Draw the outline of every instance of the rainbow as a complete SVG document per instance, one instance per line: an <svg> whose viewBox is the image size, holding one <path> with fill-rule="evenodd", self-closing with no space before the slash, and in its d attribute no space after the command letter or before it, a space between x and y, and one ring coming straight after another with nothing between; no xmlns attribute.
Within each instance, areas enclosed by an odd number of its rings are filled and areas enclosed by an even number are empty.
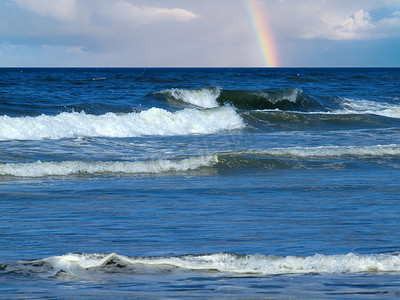
<svg viewBox="0 0 400 300"><path fill-rule="evenodd" d="M267 22L267 18L258 0L245 0L246 8L256 37L259 45L260 51L262 55L265 67L275 67L279 66L279 64L276 47L274 39Z"/></svg>

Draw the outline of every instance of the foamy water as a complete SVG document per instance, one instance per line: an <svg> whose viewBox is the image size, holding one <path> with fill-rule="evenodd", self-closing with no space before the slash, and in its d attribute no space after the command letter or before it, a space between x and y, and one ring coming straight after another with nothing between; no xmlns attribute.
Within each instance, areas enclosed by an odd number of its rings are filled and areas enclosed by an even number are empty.
<svg viewBox="0 0 400 300"><path fill-rule="evenodd" d="M179 89L177 88L165 90L159 93L165 95L170 98L200 107L205 108L213 108L219 106L217 99L219 97L221 90L215 87L210 88L194 89L193 90L187 89Z"/></svg>
<svg viewBox="0 0 400 300"><path fill-rule="evenodd" d="M394 144L389 145L383 145L361 146L329 146L307 147L297 147L275 148L260 150L251 150L237 154L254 154L275 156L282 157L296 157L300 158L336 157L349 156L358 157L371 156L375 157L394 156L400 156L400 145Z"/></svg>
<svg viewBox="0 0 400 300"><path fill-rule="evenodd" d="M185 109L175 112L169 112L163 109L158 108L154 108L138 113L119 114L109 113L102 115L91 115L83 112L63 113L54 116L42 115L35 117L13 117L4 116L0 117L0 140L28 140L74 138L79 137L136 137L153 135L154 136L165 136L199 134L210 134L225 130L242 129L245 125L240 116L236 113L234 109L229 107L216 108L218 109L208 110Z"/></svg>
<svg viewBox="0 0 400 300"><path fill-rule="evenodd" d="M351 253L344 255L328 255L318 254L311 256L288 256L284 257L260 255L240 255L229 253L220 253L201 255L185 255L177 257L130 257L113 253L109 254L92 254L69 254L51 257L36 261L23 262L5 267L16 272L22 272L26 271L42 273L42 275L51 276L64 272L71 276L81 277L90 276L91 272L110 272L135 274L139 269L141 273L146 272L155 274L162 273L176 269L192 271L231 273L232 274L249 274L261 276L291 274L314 274L377 273L387 272L400 273L400 256L396 254L378 254L362 255ZM43 273L43 269L48 270Z"/></svg>
<svg viewBox="0 0 400 300"><path fill-rule="evenodd" d="M381 103L374 101L359 99L344 99L342 104L344 108L334 112L340 114L372 114L392 118L400 118L400 105L385 103Z"/></svg>
<svg viewBox="0 0 400 300"><path fill-rule="evenodd" d="M206 166L210 166L214 164L218 161L217 156L207 156L193 157L185 159L166 160L166 159L151 161L138 161L134 162L118 161L111 162L99 161L95 162L81 161L48 162L20 163L12 163L0 164L0 175L7 175L23 177L61 176L77 174L125 173L126 174L155 174L176 171L186 171L195 169Z"/></svg>
<svg viewBox="0 0 400 300"><path fill-rule="evenodd" d="M270 100L272 103L276 103L281 101L283 100L287 100L294 103L298 100L298 97L304 92L300 89L295 88L297 89L290 89L281 91L278 93L273 93L266 91L258 91L254 92L255 95L259 95L260 96Z"/></svg>
<svg viewBox="0 0 400 300"><path fill-rule="evenodd" d="M62 176L82 174L113 174L117 173L132 174L156 174L169 172L195 170L204 167L209 167L216 166L219 156L235 156L237 161L241 161L241 156L252 155L259 155L269 157L292 158L302 159L305 158L342 158L349 157L355 159L362 159L365 157L381 157L390 156L395 157L400 156L400 145L392 144L394 145L378 145L357 147L337 146L301 147L273 148L260 150L250 150L242 152L232 152L216 153L212 155L190 156L186 158L166 159L143 161L58 161L43 162L39 161L31 163L6 163L0 164L0 175L6 176L31 177L56 176Z"/></svg>

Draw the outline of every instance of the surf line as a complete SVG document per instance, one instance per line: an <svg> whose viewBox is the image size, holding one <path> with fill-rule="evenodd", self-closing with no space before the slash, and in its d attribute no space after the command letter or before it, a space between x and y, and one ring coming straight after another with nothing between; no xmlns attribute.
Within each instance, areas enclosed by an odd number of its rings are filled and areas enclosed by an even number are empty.
<svg viewBox="0 0 400 300"><path fill-rule="evenodd" d="M273 35L271 31L267 21L267 17L263 10L262 6L260 4L259 0L244 0L246 8L251 24L252 28L257 39L258 44L263 60L265 67L275 67L279 66L279 63L277 53L276 46Z"/></svg>

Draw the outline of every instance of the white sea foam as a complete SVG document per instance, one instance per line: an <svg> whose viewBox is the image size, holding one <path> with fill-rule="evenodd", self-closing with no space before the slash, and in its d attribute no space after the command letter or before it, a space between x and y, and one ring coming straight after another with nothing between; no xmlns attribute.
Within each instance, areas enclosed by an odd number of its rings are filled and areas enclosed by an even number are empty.
<svg viewBox="0 0 400 300"><path fill-rule="evenodd" d="M217 156L212 155L206 156L199 156L183 159L166 159L150 161L139 161L131 162L121 161L105 162L101 161L97 162L72 161L52 162L16 163L0 164L0 175L27 177L59 176L75 174L119 173L134 174L154 174L175 171L184 171L197 169L201 167L214 165L218 160Z"/></svg>
<svg viewBox="0 0 400 300"><path fill-rule="evenodd" d="M155 272L170 269L180 269L198 271L207 271L237 274L269 275L288 274L308 274L312 273L327 274L352 273L400 272L400 256L396 254L377 254L361 255L352 253L344 255L327 255L317 254L313 256L289 256L239 255L227 253L221 253L201 255L188 255L176 257L129 257L113 253L111 254L68 254L61 256L50 257L39 261L27 262L22 262L22 266L35 273L34 265L41 266L47 264L46 269L50 276L55 275L61 271L73 276L87 275L92 270L105 270L113 272L130 272L134 273L137 268L151 272ZM37 272L41 272L44 270L38 267Z"/></svg>
<svg viewBox="0 0 400 300"><path fill-rule="evenodd" d="M304 112L300 111L291 111L299 114L312 115L316 114L327 115L355 115L359 114L366 115L375 115L392 118L400 118L400 105L398 105L387 103L382 103L374 101L342 98L341 108L330 111L308 111ZM278 99L271 98L270 100L273 102L279 100L286 99L292 102L295 102L297 97L301 90L295 89L291 94L287 94L287 98L283 97ZM279 109L262 109L254 111L274 112L279 111ZM267 93L263 96L267 97Z"/></svg>
<svg viewBox="0 0 400 300"><path fill-rule="evenodd" d="M222 91L218 88L214 87L209 88L195 89L171 89L165 90L159 93L172 97L175 100L181 101L204 108L213 108L219 106L217 99Z"/></svg>
<svg viewBox="0 0 400 300"><path fill-rule="evenodd" d="M219 108L205 110L191 109L187 108L176 112L171 112L158 108L154 108L138 113L119 114L109 113L102 115L92 115L81 112L77 112L69 113L65 112L55 116L42 115L35 117L18 117L0 116L0 140L27 140L56 139L82 137L136 137L149 135L162 136L199 134L210 134L225 130L229 130L242 128L246 125L232 107L221 107Z"/></svg>
<svg viewBox="0 0 400 300"><path fill-rule="evenodd" d="M396 105L387 103L382 103L374 101L353 99L349 99L345 98L342 104L343 108L338 110L334 111L334 113L339 114L373 114L393 118L400 118L400 105Z"/></svg>
<svg viewBox="0 0 400 300"><path fill-rule="evenodd" d="M394 144L390 145L383 145L361 146L328 146L306 147L273 148L262 150L252 150L236 153L234 154L253 154L277 156L284 156L305 158L310 157L329 157L352 156L362 157L363 156L400 156L400 145Z"/></svg>
<svg viewBox="0 0 400 300"><path fill-rule="evenodd" d="M279 92L281 93L275 94L270 92L264 91L253 92L255 93L253 94L266 98L273 103L276 103L283 100L287 100L294 103L296 102L298 98L303 92L301 89L296 88L294 89L290 89Z"/></svg>

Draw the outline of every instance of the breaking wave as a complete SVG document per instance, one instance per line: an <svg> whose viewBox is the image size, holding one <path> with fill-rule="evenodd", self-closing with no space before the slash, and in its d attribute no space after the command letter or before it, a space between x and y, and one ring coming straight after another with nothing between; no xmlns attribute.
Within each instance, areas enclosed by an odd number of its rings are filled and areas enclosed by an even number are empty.
<svg viewBox="0 0 400 300"><path fill-rule="evenodd" d="M177 101L186 103L194 105L199 107L206 108L214 108L219 106L217 100L221 93L221 89L214 87L209 88L195 89L180 89L176 88L174 89L170 89L159 92L159 94L165 95L170 101Z"/></svg>
<svg viewBox="0 0 400 300"><path fill-rule="evenodd" d="M166 96L169 101L176 101L190 104L205 108L210 108L220 106L231 105L237 108L253 110L260 109L274 109L296 111L311 111L317 109L326 110L325 104L321 101L313 98L304 93L301 89L291 89L272 91L228 90L222 89L215 87L198 89L170 89L157 93Z"/></svg>
<svg viewBox="0 0 400 300"><path fill-rule="evenodd" d="M390 156L400 156L400 145L393 144L391 145L383 145L361 146L327 146L305 147L272 148L263 150L250 150L236 153L237 155L250 154L271 156L278 157L312 158L325 157L338 157L349 156L358 157L371 156L375 157Z"/></svg>
<svg viewBox="0 0 400 300"><path fill-rule="evenodd" d="M400 105L396 105L388 103L383 103L372 101L366 100L350 99L344 98L341 104L342 108L334 111L334 113L339 114L366 114L377 115L390 118L400 118Z"/></svg>
<svg viewBox="0 0 400 300"><path fill-rule="evenodd" d="M234 275L241 274L247 274L253 276L279 275L286 274L331 274L354 273L400 272L400 254L375 254L361 255L353 253L342 255L330 255L316 254L312 256L292 256L254 255L240 255L233 253L219 253L199 255L186 255L173 257L169 256L163 257L129 257L112 253L110 254L69 254L32 261L22 261L5 265L0 265L0 273L18 273L51 277L63 276L61 277L84 278L96 274L120 273L131 274L162 274L182 270L188 272L206 272L230 274Z"/></svg>
<svg viewBox="0 0 400 300"><path fill-rule="evenodd" d="M344 115L375 115L393 118L400 118L400 105L389 103L358 99L353 99L334 97L319 98L311 96L297 88L281 90L228 90L215 87L209 87L198 89L169 89L157 93L165 96L171 102L184 103L193 105L204 108L214 108L220 106L230 105L240 109L253 110L260 111L264 110L268 111L273 110L288 112L293 112L311 114Z"/></svg>
<svg viewBox="0 0 400 300"><path fill-rule="evenodd" d="M236 151L229 151L207 155L203 155L184 158L176 158L142 161L54 161L46 162L38 161L30 163L0 163L0 176L34 177L57 176L79 175L84 174L158 174L172 172L183 172L206 167L227 168L231 169L240 168L244 166L249 167L276 167L281 164L285 168L291 166L304 165L306 159L344 158L346 157L356 159L387 157L400 157L400 145L393 144L391 145L355 146L334 146L300 147L274 148L256 150ZM288 163L292 160L292 164Z"/></svg>
<svg viewBox="0 0 400 300"><path fill-rule="evenodd" d="M122 173L129 174L156 174L169 172L194 170L202 167L214 165L219 161L216 155L209 155L207 156L200 156L183 159L166 159L150 161L137 161L133 162L123 161L118 161L106 162L100 161L96 162L74 161L52 162L42 162L40 161L32 163L12 163L0 164L0 175L5 176L34 177L55 176L60 176L80 174Z"/></svg>
<svg viewBox="0 0 400 300"><path fill-rule="evenodd" d="M244 109L259 110L263 109L289 111L311 111L320 110L324 111L328 109L325 104L323 104L321 100L314 99L305 93L300 89L286 89L288 90L267 91L223 90L217 100L220 105L231 104L238 108Z"/></svg>
<svg viewBox="0 0 400 300"><path fill-rule="evenodd" d="M61 113L55 116L43 115L32 117L18 117L0 116L0 140L26 140L57 139L83 137L123 137L158 136L186 135L197 134L210 134L225 130L242 129L245 125L243 121L233 108L227 107L222 107L208 110L201 110L188 108L175 112L171 112L158 108L152 108L148 110L137 113L118 114L114 113L107 113L103 115L91 115L83 112Z"/></svg>
<svg viewBox="0 0 400 300"><path fill-rule="evenodd" d="M217 166L221 171L230 172L251 169L260 169L273 170L273 172L279 172L279 170L294 169L330 169L345 168L352 163L359 162L370 164L389 164L391 168L400 168L400 145L376 145L374 146L327 146L305 147L292 147L280 148L258 149L233 152L228 152L218 155L218 162Z"/></svg>

